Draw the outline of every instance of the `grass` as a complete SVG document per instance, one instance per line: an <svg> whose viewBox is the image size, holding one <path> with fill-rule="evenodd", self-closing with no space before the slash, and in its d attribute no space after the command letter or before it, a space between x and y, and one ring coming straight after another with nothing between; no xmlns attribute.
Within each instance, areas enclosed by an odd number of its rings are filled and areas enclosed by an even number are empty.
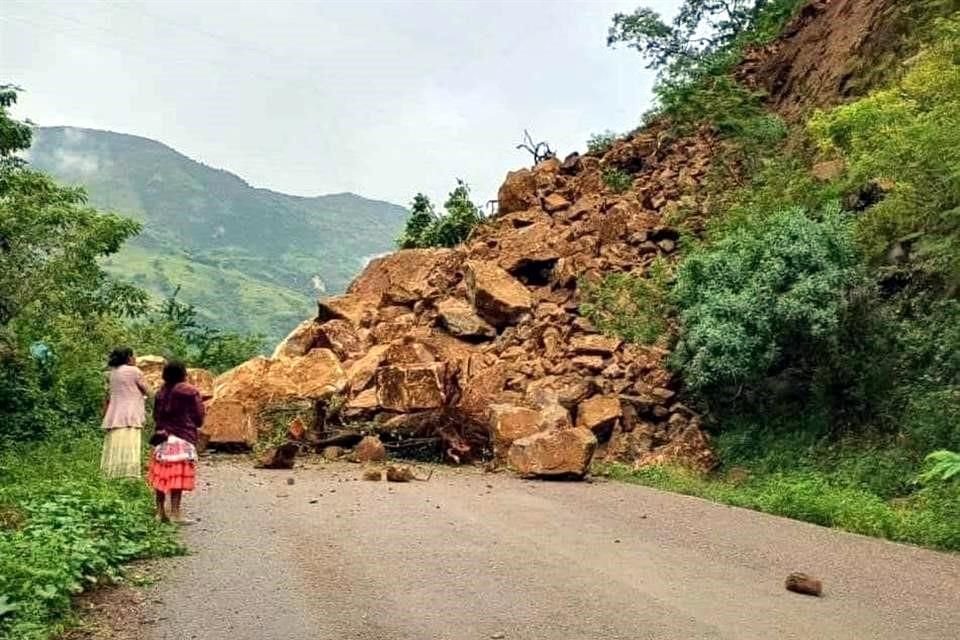
<svg viewBox="0 0 960 640"><path fill-rule="evenodd" d="M172 527L154 522L151 493L144 482L135 480L105 480L99 473L100 438L95 434L74 435L63 434L18 450L8 450L0 454L0 640L42 640L61 630L71 619L73 596L101 583L123 580L123 566L132 560L178 554L182 551Z"/></svg>
<svg viewBox="0 0 960 640"><path fill-rule="evenodd" d="M960 492L948 487L925 489L903 502L887 501L865 489L835 485L829 477L813 473L782 473L739 480L719 476L703 477L678 467L651 467L635 470L622 465L607 465L598 469L599 475L692 496L861 534L947 550L960 551L960 514L956 505Z"/></svg>
<svg viewBox="0 0 960 640"><path fill-rule="evenodd" d="M921 485L913 484L919 462L907 461L903 448L858 444L804 447L795 442L779 446L751 458L735 455L729 435L721 435L716 442L718 452L727 462L720 471L704 476L679 467L660 466L635 469L622 465L601 465L595 470L599 475L718 502L861 534L945 550L960 551L960 482Z"/></svg>

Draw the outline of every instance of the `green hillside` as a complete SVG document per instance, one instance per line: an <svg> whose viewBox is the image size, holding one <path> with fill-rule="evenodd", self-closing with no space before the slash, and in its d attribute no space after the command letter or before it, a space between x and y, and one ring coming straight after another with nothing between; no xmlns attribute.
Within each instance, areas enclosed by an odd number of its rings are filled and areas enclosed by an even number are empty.
<svg viewBox="0 0 960 640"><path fill-rule="evenodd" d="M158 297L167 296L181 285L181 299L197 306L210 323L228 329L261 332L276 340L311 312L316 295L342 291L369 257L390 250L407 214L402 207L346 193L313 197L298 197L252 187L235 174L203 165L158 142L146 138L103 131L63 127L38 128L28 158L35 167L67 183L86 186L92 205L142 221L145 230L106 264L110 272L142 286Z"/></svg>

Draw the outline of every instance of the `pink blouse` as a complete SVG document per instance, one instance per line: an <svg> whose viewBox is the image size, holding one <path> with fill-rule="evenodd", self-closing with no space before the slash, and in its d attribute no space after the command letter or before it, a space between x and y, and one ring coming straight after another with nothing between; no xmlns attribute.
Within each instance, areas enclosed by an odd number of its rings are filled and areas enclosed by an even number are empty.
<svg viewBox="0 0 960 640"><path fill-rule="evenodd" d="M111 370L109 374L109 385L110 393L109 404L103 420L103 429L110 429L126 427L142 428L145 419L145 398L147 387L144 381L142 373L139 368L129 365L122 365Z"/></svg>

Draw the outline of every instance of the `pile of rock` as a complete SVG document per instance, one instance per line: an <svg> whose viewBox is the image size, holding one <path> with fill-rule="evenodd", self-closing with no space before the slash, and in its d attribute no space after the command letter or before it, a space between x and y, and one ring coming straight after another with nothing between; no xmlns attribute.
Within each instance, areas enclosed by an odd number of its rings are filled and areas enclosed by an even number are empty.
<svg viewBox="0 0 960 640"><path fill-rule="evenodd" d="M272 357L253 360L217 378L204 435L211 445L255 443L263 428L256 417L271 403L307 400L317 405L315 430L322 441L333 405L341 422L374 425L373 430L399 432L411 437L440 434L445 452L454 460L490 454L524 475L583 476L593 458L642 464L672 460L699 469L709 469L715 462L697 416L678 401L674 381L665 366L666 350L656 346L639 346L600 334L580 313L579 280L618 271L642 274L657 256L673 254L679 233L662 222L671 205L696 209L696 202L681 194L692 193L708 169L713 143L707 134L668 143L659 133L648 131L616 145L602 158L573 156L510 173L499 193L499 214L457 249L403 250L371 262L344 294L320 300L317 316L303 323L278 346ZM612 166L632 174L635 186L626 194L612 194L603 187L602 171Z"/></svg>

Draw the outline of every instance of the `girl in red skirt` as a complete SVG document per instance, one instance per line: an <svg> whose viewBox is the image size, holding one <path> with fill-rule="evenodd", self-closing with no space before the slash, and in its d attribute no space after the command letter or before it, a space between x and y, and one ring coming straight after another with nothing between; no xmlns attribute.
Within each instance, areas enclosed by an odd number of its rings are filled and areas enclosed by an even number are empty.
<svg viewBox="0 0 960 640"><path fill-rule="evenodd" d="M164 384L156 395L154 412L155 432L151 442L154 446L151 455L148 473L148 481L155 491L157 518L167 522L171 517L175 522L183 523L181 508L182 492L195 489L197 452L196 447L198 432L203 423L204 408L199 391L187 382L187 370L181 362L170 362L163 369L162 376ZM171 512L168 519L165 504L169 493Z"/></svg>

